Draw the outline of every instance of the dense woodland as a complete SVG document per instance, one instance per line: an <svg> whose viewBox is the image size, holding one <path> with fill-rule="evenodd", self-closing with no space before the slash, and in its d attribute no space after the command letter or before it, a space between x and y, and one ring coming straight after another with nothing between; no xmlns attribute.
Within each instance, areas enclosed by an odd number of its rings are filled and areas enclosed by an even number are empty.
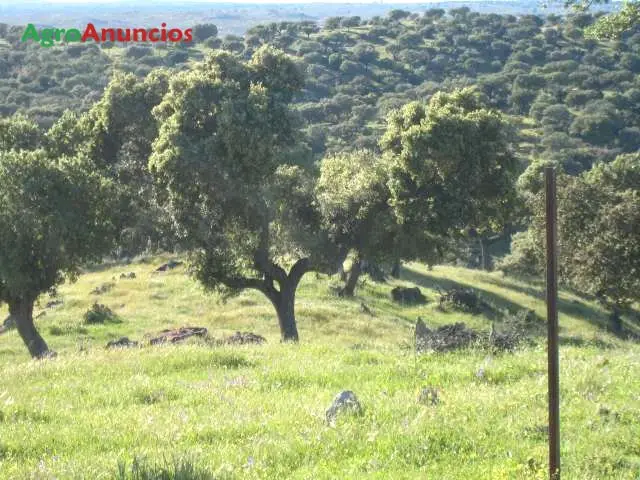
<svg viewBox="0 0 640 480"><path fill-rule="evenodd" d="M3 251L0 266L12 264L6 276L0 271L0 296L16 313L31 301L19 292L39 293L57 284L61 270L75 273L79 264L108 253L131 257L147 249L182 249L194 252L194 275L209 288L227 294L251 287L264 293L275 306L284 338L297 340L294 311L295 290L302 275L312 270L335 274L349 257L352 267L342 294L352 295L362 269L373 264L390 270L402 260L418 259L431 264L450 260L481 268L493 268L492 256L507 254L514 233L513 252L498 265L511 273L535 275L541 271L540 174L543 165L559 166L564 230L576 233L562 238L566 282L612 306L620 330L619 311L637 300L640 255L638 246L640 109L640 29L630 29L619 40L601 41L583 36L596 17L588 13L546 17L482 14L462 8L447 11L432 8L421 15L394 9L384 18L331 17L322 24L281 22L253 27L243 36L218 37L215 25L195 25L192 44L69 44L47 48L20 40L23 27L0 26L0 144L5 160L2 181L39 175L77 185L76 198L88 198L68 221L88 228L69 237L61 220L42 227L42 234L69 244L53 247L36 235L43 258L56 259L52 267L32 258L17 261ZM38 190L31 199L5 194L4 205L20 204L29 212L34 198L64 210L71 197ZM42 273L37 279L8 280L27 266ZM80 179L75 165L84 162L94 174ZM42 343L31 351L36 357L48 349ZM113 235L116 246L97 247ZM42 225L35 219L27 237ZM17 222L9 211L2 220ZM25 155L30 169L21 167Z"/></svg>

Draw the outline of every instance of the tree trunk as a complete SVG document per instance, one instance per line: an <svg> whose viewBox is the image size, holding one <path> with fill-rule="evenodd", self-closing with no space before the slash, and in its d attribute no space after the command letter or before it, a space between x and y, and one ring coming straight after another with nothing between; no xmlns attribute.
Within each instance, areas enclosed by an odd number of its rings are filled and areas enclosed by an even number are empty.
<svg viewBox="0 0 640 480"><path fill-rule="evenodd" d="M390 273L393 278L400 278L400 261L396 261L392 267L391 271Z"/></svg>
<svg viewBox="0 0 640 480"><path fill-rule="evenodd" d="M265 284L259 288L269 299L275 307L278 318L281 334L281 342L298 342L299 338L296 322L295 313L295 296L298 285L304 274L308 272L310 268L310 263L308 258L303 258L296 262L288 274L280 267L273 264L270 270L273 275L269 274ZM274 280L278 283L279 289L276 289L273 285Z"/></svg>
<svg viewBox="0 0 640 480"><path fill-rule="evenodd" d="M23 340L33 358L42 358L55 355L55 353L50 351L46 343L37 330L34 323L33 316L33 311L34 301L26 300L18 300L9 303L9 312L14 321L19 334Z"/></svg>
<svg viewBox="0 0 640 480"><path fill-rule="evenodd" d="M278 301L274 304L277 313L281 334L281 342L298 342L299 338L295 316L295 288L290 285L285 286L281 286L282 290L278 296Z"/></svg>
<svg viewBox="0 0 640 480"><path fill-rule="evenodd" d="M478 241L480 249L480 269L484 271L485 269L486 271L486 259L485 248L483 240L481 236L478 236Z"/></svg>
<svg viewBox="0 0 640 480"><path fill-rule="evenodd" d="M621 308L617 305L612 305L612 312L610 318L612 331L616 334L621 334L623 330L622 318L621 313L622 315Z"/></svg>
<svg viewBox="0 0 640 480"><path fill-rule="evenodd" d="M356 285L359 278L361 274L362 268L362 262L358 256L353 262L352 266L350 270L344 287L341 292L341 296L349 297L353 297Z"/></svg>

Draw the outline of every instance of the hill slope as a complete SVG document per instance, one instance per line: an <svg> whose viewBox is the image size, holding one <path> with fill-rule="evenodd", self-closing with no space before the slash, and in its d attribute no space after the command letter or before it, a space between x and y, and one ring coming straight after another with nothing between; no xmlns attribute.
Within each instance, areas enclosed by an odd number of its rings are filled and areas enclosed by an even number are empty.
<svg viewBox="0 0 640 480"><path fill-rule="evenodd" d="M472 285L492 306L514 310L525 308L544 314L543 289L482 272L446 267L429 270L418 264L407 265L400 280L378 285L367 281L353 301L329 295L330 279L307 274L299 291L297 306L301 345L280 345L275 315L265 298L251 291L222 305L187 278L182 267L166 273L151 274L161 259L153 260L84 274L77 283L59 288L63 304L47 310L37 323L59 357L52 361L31 362L15 331L0 335L0 478L132 478L134 458L146 458L137 472L158 473L162 465L174 472L183 467L184 478L313 478L545 478L546 356L543 339L514 353L491 356L479 349L415 357L411 345L415 318L422 317L431 326L460 321L488 332L488 318L436 309L436 286ZM561 400L564 479L636 478L640 472L640 375L640 347L604 334L600 327L607 314L589 302L564 292L561 297ZM216 339L238 330L249 330L267 337L266 346L216 347L207 342L111 351L103 348L107 341L125 335L135 339L181 325L205 326ZM334 428L324 424L324 411L341 389L353 389L363 404L364 416L340 418ZM420 307L399 307L388 299L391 287L413 283L419 286L432 302ZM95 300L114 309L120 323L85 325L81 317ZM416 391L425 385L438 389L440 403L426 406L416 402ZM90 295L92 289L110 281L116 285L104 295ZM120 272L136 272L136 279L119 279ZM360 312L361 301L371 309L373 316Z"/></svg>

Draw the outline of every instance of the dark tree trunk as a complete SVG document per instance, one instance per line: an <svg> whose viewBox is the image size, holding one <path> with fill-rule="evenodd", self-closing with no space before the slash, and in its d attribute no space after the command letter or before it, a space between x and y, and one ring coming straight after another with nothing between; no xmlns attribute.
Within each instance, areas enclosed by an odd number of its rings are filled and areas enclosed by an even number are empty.
<svg viewBox="0 0 640 480"><path fill-rule="evenodd" d="M289 288L292 286L286 285L279 293L277 303L274 303L278 318L281 334L281 340L284 342L298 342L299 338L295 315L295 288Z"/></svg>
<svg viewBox="0 0 640 480"><path fill-rule="evenodd" d="M392 267L392 268L390 273L392 277L397 279L400 278L400 261L396 261Z"/></svg>
<svg viewBox="0 0 640 480"><path fill-rule="evenodd" d="M479 262L481 271L482 270L487 270L486 257L485 247L484 242L481 236L478 236L478 240L480 251L480 262Z"/></svg>
<svg viewBox="0 0 640 480"><path fill-rule="evenodd" d="M611 325L612 331L616 334L621 334L623 330L622 317L622 313L621 308L617 305L612 305L612 312L610 316Z"/></svg>
<svg viewBox="0 0 640 480"><path fill-rule="evenodd" d="M356 258L353 263L346 280L345 285L341 292L341 296L350 297L354 297L355 288L362 271L362 262L360 258Z"/></svg>
<svg viewBox="0 0 640 480"><path fill-rule="evenodd" d="M55 353L50 351L46 343L37 330L34 323L33 316L33 312L34 300L17 300L9 303L9 312L14 321L19 334L23 340L33 358L41 358L50 356Z"/></svg>
<svg viewBox="0 0 640 480"><path fill-rule="evenodd" d="M299 338L295 315L295 296L298 285L304 274L308 272L310 268L310 260L305 258L297 261L288 274L279 266L272 264L269 272L266 276L264 283L258 288L266 295L275 307L278 318L281 334L281 342L298 342ZM274 288L274 281L278 283L279 289Z"/></svg>

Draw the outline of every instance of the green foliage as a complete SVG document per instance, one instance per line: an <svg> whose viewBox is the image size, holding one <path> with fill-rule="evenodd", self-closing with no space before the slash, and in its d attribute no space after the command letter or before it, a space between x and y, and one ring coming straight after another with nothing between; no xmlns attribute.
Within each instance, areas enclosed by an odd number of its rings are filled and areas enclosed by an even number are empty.
<svg viewBox="0 0 640 480"><path fill-rule="evenodd" d="M61 282L64 274L75 276L83 263L92 260L97 260L112 247L117 225L117 211L113 208L117 197L113 183L100 176L86 159L62 157L53 162L42 150L32 152L0 151L0 224L4 226L0 231L0 300L6 302L20 298L35 300L38 295Z"/></svg>
<svg viewBox="0 0 640 480"><path fill-rule="evenodd" d="M8 118L0 118L0 151L19 150L34 150L41 146L42 140L42 132L36 122L22 115L15 115Z"/></svg>
<svg viewBox="0 0 640 480"><path fill-rule="evenodd" d="M598 296L613 305L626 306L640 299L640 278L637 274L640 264L640 233L639 228L640 200L638 188L640 184L640 157L637 153L619 156L609 164L602 163L576 177L561 174L558 181L559 261L561 277L566 283L583 292ZM538 272L543 271L544 253L542 249L544 234L544 193L540 187L530 190L536 194L530 199L533 215L530 230L522 235L512 245L513 257L509 262L515 268L519 262L525 270L532 271L535 264ZM535 176L532 171L528 176Z"/></svg>
<svg viewBox="0 0 640 480"><path fill-rule="evenodd" d="M218 33L218 27L214 24L197 24L193 26L192 34L195 41L203 42L211 38L215 38Z"/></svg>
<svg viewBox="0 0 640 480"><path fill-rule="evenodd" d="M378 263L395 259L396 251L396 234L395 221L388 203L390 193L387 185L388 177L388 165L380 157L369 151L357 151L350 153L336 154L324 158L320 165L320 175L316 187L317 197L324 229L329 233L329 238L345 252L354 250L359 258Z"/></svg>
<svg viewBox="0 0 640 480"><path fill-rule="evenodd" d="M94 303L91 309L87 310L83 317L85 323L88 324L105 324L103 323L114 321L116 317L112 310L108 307L102 304Z"/></svg>
<svg viewBox="0 0 640 480"><path fill-rule="evenodd" d="M433 96L428 105L411 103L389 115L387 130L379 143L382 150L394 156L390 179L391 203L401 224L417 227L435 236L457 236L470 227L479 231L500 229L508 219L515 195L513 186L518 166L510 147L509 131L505 121L501 115L484 107L479 96L469 88L448 94L440 93Z"/></svg>
<svg viewBox="0 0 640 480"><path fill-rule="evenodd" d="M196 275L209 289L245 289L244 275L257 279L256 264L272 257L272 244L274 206L269 200L273 186L278 184L277 172L281 154L294 139L294 129L287 105L302 82L297 66L282 53L270 47L261 47L248 62L242 62L229 54L220 52L210 55L205 62L173 78L166 96L154 112L161 125L158 137L155 141L150 166L161 186L167 189L169 206L174 219L192 247L196 248Z"/></svg>

